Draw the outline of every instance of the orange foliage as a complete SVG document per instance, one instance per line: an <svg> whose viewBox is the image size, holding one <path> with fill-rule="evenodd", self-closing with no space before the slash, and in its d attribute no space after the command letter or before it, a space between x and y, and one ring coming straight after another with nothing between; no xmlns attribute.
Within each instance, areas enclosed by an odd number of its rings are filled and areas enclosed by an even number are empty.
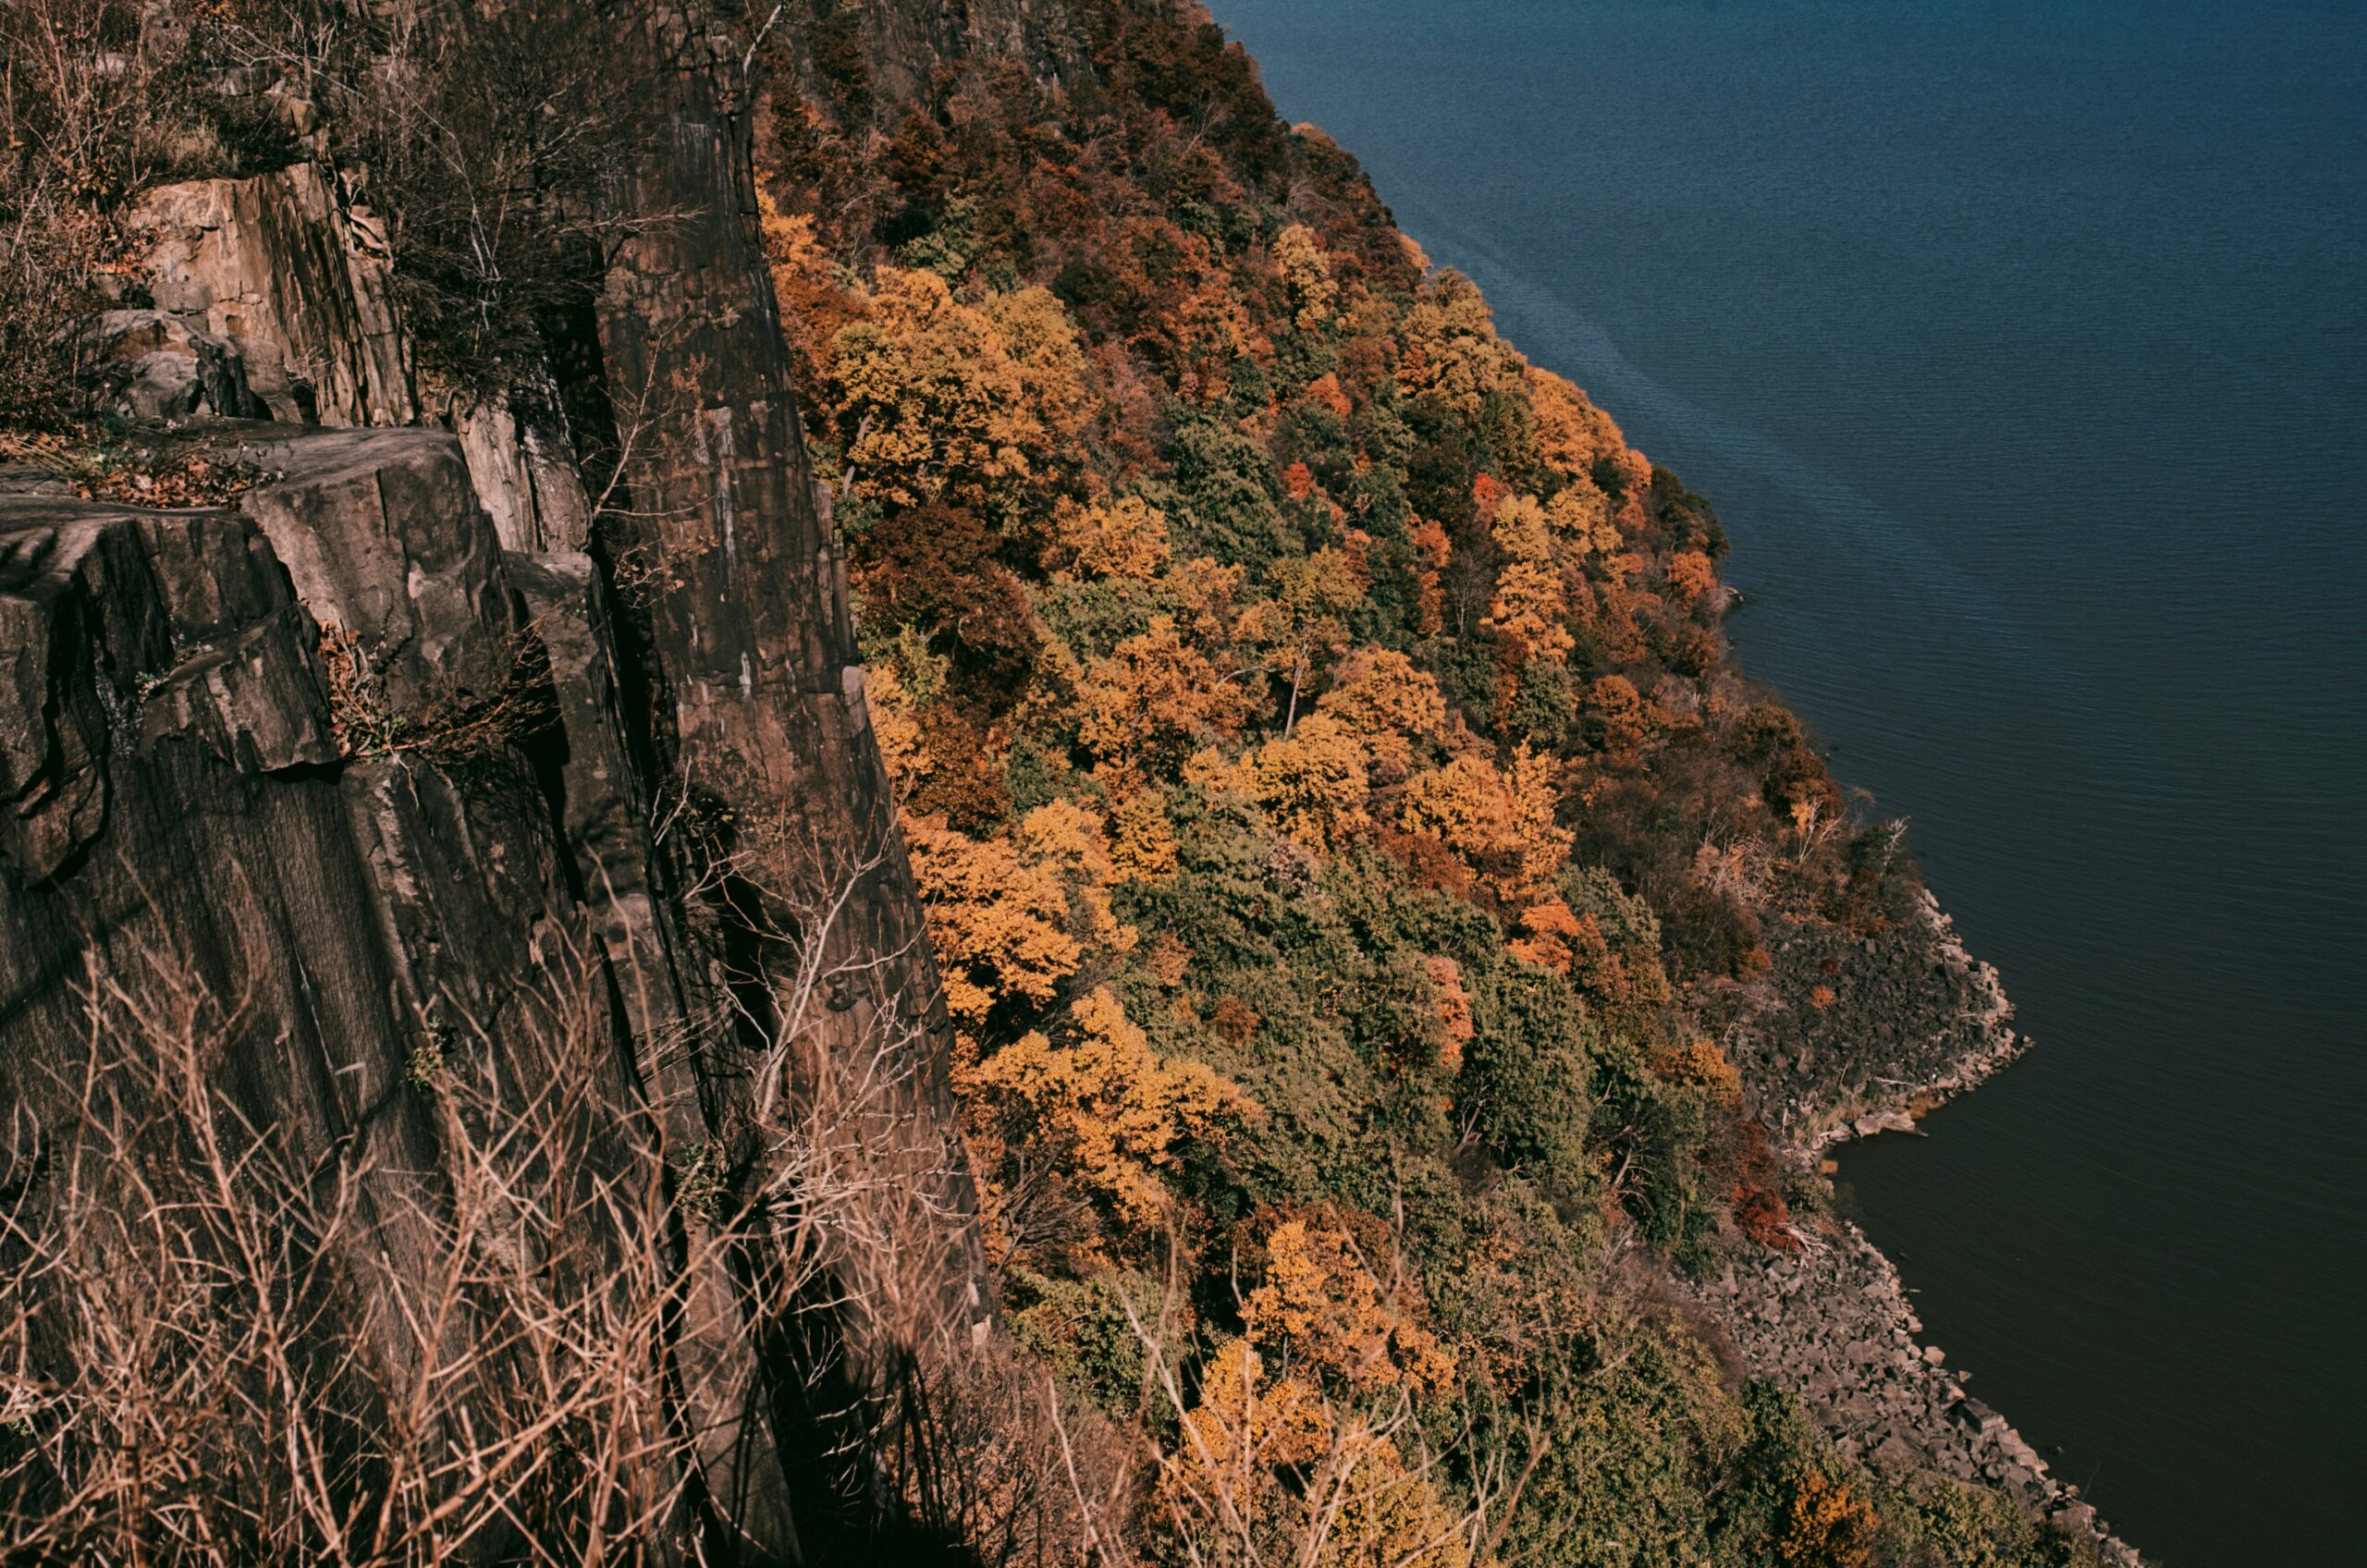
<svg viewBox="0 0 2367 1568"><path fill-rule="evenodd" d="M1210 1011L1208 1025L1222 1038L1236 1048L1245 1047L1254 1037L1261 1021L1257 1013L1236 997L1226 996L1220 998Z"/></svg>
<svg viewBox="0 0 2367 1568"><path fill-rule="evenodd" d="M1169 1200L1159 1173L1174 1166L1179 1142L1215 1140L1251 1110L1240 1090L1202 1062L1159 1057L1106 986L1081 998L1070 1010L1074 1027L1066 1044L1036 1031L963 1071L962 1087L974 1106L985 1111L1002 1146L1024 1145L1038 1156L1057 1156L1060 1166L1105 1201L1115 1219L1128 1231L1154 1225L1166 1211Z"/></svg>
<svg viewBox="0 0 2367 1568"><path fill-rule="evenodd" d="M1054 801L1031 812L1010 837L981 840L969 838L930 815L914 815L904 825L914 876L923 895L930 934L944 972L947 1006L958 1020L981 1021L999 1001L1014 998L1039 1004L1051 1000L1058 984L1079 968L1089 942L1122 951L1132 949L1136 935L1111 915L1104 885L1111 870L1098 822L1069 801Z"/></svg>
<svg viewBox="0 0 2367 1568"><path fill-rule="evenodd" d="M1301 396L1304 401L1332 415L1336 419L1345 421L1352 417L1354 410L1352 403L1343 391L1336 374L1327 372L1307 386Z"/></svg>
<svg viewBox="0 0 2367 1568"><path fill-rule="evenodd" d="M1877 1530L1877 1516L1870 1504L1854 1495L1845 1483L1829 1479L1821 1471L1810 1469L1799 1476L1783 1535L1776 1544L1776 1558L1789 1568L1859 1568L1870 1562Z"/></svg>
<svg viewBox="0 0 2367 1568"><path fill-rule="evenodd" d="M1666 1053L1654 1062L1655 1071L1664 1079L1701 1088L1716 1102L1729 1106L1739 1105L1741 1094L1741 1075L1714 1042L1705 1038L1697 1038Z"/></svg>
<svg viewBox="0 0 2367 1568"><path fill-rule="evenodd" d="M1451 545L1443 526L1433 520L1420 520L1410 531L1410 538L1421 565L1417 568L1418 599L1417 630L1425 636L1435 635L1444 629L1442 573L1450 558Z"/></svg>
<svg viewBox="0 0 2367 1568"><path fill-rule="evenodd" d="M1267 1241L1266 1278L1243 1305L1243 1319L1250 1341L1262 1347L1289 1353L1296 1366L1318 1368L1358 1390L1403 1385L1418 1393L1441 1390L1453 1378L1454 1361L1433 1336L1394 1308L1344 1232L1294 1219L1278 1226Z"/></svg>
<svg viewBox="0 0 2367 1568"><path fill-rule="evenodd" d="M1670 589L1680 602L1690 603L1711 591L1716 582L1715 569L1709 557L1697 548L1677 552L1671 559L1667 570L1667 579Z"/></svg>
<svg viewBox="0 0 2367 1568"><path fill-rule="evenodd" d="M1411 768L1414 744L1440 734L1445 727L1446 706L1435 679L1402 653L1382 649L1361 649L1347 655L1336 669L1333 686L1317 702L1318 714L1336 720L1363 744L1374 773L1385 783L1402 779Z"/></svg>
<svg viewBox="0 0 2367 1568"><path fill-rule="evenodd" d="M1145 768L1171 767L1196 748L1234 732L1250 709L1251 700L1241 685L1225 679L1211 661L1181 635L1171 618L1160 617L1144 632L1121 642L1110 656L1094 660L1087 668L1081 700L1080 738L1107 769L1124 777Z"/></svg>
<svg viewBox="0 0 2367 1568"><path fill-rule="evenodd" d="M1466 863L1500 897L1511 901L1549 885L1567 856L1573 835L1554 825L1557 799L1551 761L1524 745L1517 749L1510 772L1502 771L1482 757L1466 755L1409 780L1401 822L1407 830L1434 837Z"/></svg>
<svg viewBox="0 0 2367 1568"><path fill-rule="evenodd" d="M1438 1015L1443 1042L1441 1052L1441 1065L1451 1073L1460 1069L1464 1049L1476 1035L1476 1027L1467 993L1463 985L1460 965L1452 957L1434 955L1425 959L1424 969L1436 992Z"/></svg>
<svg viewBox="0 0 2367 1568"><path fill-rule="evenodd" d="M1587 398L1586 393L1560 375L1532 366L1526 370L1525 378L1538 428L1539 448L1547 464L1566 479L1588 478L1596 461L1625 449L1625 443L1615 423Z"/></svg>
<svg viewBox="0 0 2367 1568"><path fill-rule="evenodd" d="M1594 681L1588 690L1587 704L1601 747L1616 755L1631 753L1652 734L1653 714L1633 683L1624 676L1608 675Z"/></svg>

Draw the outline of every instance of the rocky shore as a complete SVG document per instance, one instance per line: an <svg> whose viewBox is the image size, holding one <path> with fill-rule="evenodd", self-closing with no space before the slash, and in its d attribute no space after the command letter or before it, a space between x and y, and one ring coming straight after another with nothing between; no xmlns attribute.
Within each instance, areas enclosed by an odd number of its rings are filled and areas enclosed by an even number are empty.
<svg viewBox="0 0 2367 1568"><path fill-rule="evenodd" d="M1921 1326L1895 1267L1852 1222L1821 1217L1796 1222L1797 1252L1735 1245L1720 1273L1682 1286L1695 1305L1722 1329L1750 1371L1795 1390L1842 1453L1893 1475L1923 1470L1964 1483L1992 1482L2074 1534L2094 1540L2107 1563L2135 1568L2142 1560L2000 1415L1968 1391L1968 1373L1948 1366L1943 1349L1920 1342ZM1726 1044L1750 1099L1796 1179L1831 1195L1819 1156L1837 1141L1914 1130L1919 1117L2011 1064L2030 1044L2012 1028L2013 1009L1993 967L1972 959L1930 891L1919 888L1907 916L1880 937L1854 941L1828 927L1798 927L1777 940L1771 997L1739 1023Z"/></svg>

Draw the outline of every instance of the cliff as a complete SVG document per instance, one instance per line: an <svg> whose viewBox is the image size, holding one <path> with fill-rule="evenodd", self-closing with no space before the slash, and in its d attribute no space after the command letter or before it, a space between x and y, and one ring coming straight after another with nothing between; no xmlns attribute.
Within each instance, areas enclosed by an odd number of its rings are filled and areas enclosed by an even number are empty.
<svg viewBox="0 0 2367 1568"><path fill-rule="evenodd" d="M128 221L127 306L91 318L86 378L124 425L122 470L100 478L37 445L0 495L1 797L0 1101L9 1106L13 1329L49 1378L14 1390L11 1419L43 1430L62 1377L88 1379L133 1305L91 1299L159 1238L108 1230L141 1202L187 1214L141 1328L217 1361L220 1427L178 1438L154 1506L192 1506L255 1557L447 1547L488 1561L590 1517L665 1559L791 1561L875 1510L869 1445L901 1379L991 1319L944 1082L944 1016L865 713L838 557L816 508L754 222L746 120L728 106L733 57L676 18L639 38L653 135L604 200L619 244L584 312L597 324L575 381L664 387L595 500L558 410L452 394L419 366L380 220L333 161L146 190ZM124 1500L56 1451L16 1456L8 1493L24 1547L73 1555ZM165 1419L190 1397L137 1353L106 1374L113 1419ZM562 1420L613 1449L575 1464L509 1446ZM283 1452L312 1474L229 1488L215 1468ZM864 1219L892 1231L894 1252L838 1247L825 1230ZM174 1166L147 1184L120 1166L145 1155ZM637 563L626 604L616 557Z"/></svg>
<svg viewBox="0 0 2367 1568"><path fill-rule="evenodd" d="M2080 1562L2131 1554L1922 1348L1893 1271L1830 1207L1815 1153L1999 1067L2018 1048L1995 977L1957 945L1887 825L1853 815L1796 719L1726 657L1717 519L1583 395L1501 339L1477 290L1407 242L1346 152L1277 119L1248 60L1195 7L1133 0L791 5L775 7L152 7L134 26L102 7L21 80L6 207L22 239L0 276L6 467L0 490L0 1244L18 1287L0 1309L0 1505L27 1560L149 1550L164 1561L1197 1562Z"/></svg>

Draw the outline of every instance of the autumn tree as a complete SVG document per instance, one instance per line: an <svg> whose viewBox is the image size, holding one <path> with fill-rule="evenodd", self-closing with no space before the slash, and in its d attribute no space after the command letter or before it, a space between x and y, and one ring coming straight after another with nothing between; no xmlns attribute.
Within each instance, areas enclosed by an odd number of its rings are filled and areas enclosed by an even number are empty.
<svg viewBox="0 0 2367 1568"><path fill-rule="evenodd" d="M1242 685L1183 636L1171 617L1160 616L1144 632L1122 641L1110 656L1094 660L1087 668L1080 694L1079 738L1107 769L1119 778L1169 772L1196 749L1233 734L1248 713L1253 700Z"/></svg>
<svg viewBox="0 0 2367 1568"><path fill-rule="evenodd" d="M1365 807L1369 789L1363 744L1337 719L1318 713L1290 733L1266 741L1243 760L1240 785L1266 815L1278 832L1318 854L1336 851L1370 822Z"/></svg>
<svg viewBox="0 0 2367 1568"><path fill-rule="evenodd" d="M1018 577L999 557L999 543L975 513L958 507L931 502L896 514L867 530L857 542L853 580L861 596L861 615L869 627L912 627L934 651L948 659L956 694L990 713L1009 707L1032 674L1041 638L1027 592Z"/></svg>
<svg viewBox="0 0 2367 1568"><path fill-rule="evenodd" d="M1453 1377L1453 1360L1435 1338L1394 1305L1346 1232L1292 1219L1276 1227L1265 1243L1265 1280L1245 1299L1241 1312L1249 1339L1261 1349L1287 1354L1292 1365L1336 1378L1345 1388L1359 1390L1403 1386L1418 1394L1436 1393Z"/></svg>
<svg viewBox="0 0 2367 1568"><path fill-rule="evenodd" d="M1426 746L1444 729L1447 709L1435 679L1401 652L1369 647L1350 654L1334 671L1333 685L1317 701L1318 715L1332 719L1363 744L1377 777L1392 783L1401 779L1411 770L1417 746Z"/></svg>
<svg viewBox="0 0 2367 1568"><path fill-rule="evenodd" d="M1047 505L1074 471L1089 410L1085 356L1058 299L1038 287L963 300L935 273L880 267L862 298L863 317L840 329L828 342L826 386L843 465L840 490L885 508L912 508L937 501L972 509L1006 528L1015 526L1030 509Z"/></svg>
<svg viewBox="0 0 2367 1568"><path fill-rule="evenodd" d="M1554 824L1558 792L1554 790L1551 760L1522 746L1516 749L1509 770L1501 770L1482 755L1458 755L1442 767L1415 776L1408 784L1400 821L1407 830L1434 837L1462 859L1502 899L1515 901L1526 892L1548 888L1568 853L1573 836Z"/></svg>
<svg viewBox="0 0 2367 1568"><path fill-rule="evenodd" d="M962 1084L980 1128L989 1172L999 1172L1006 1156L1021 1154L1035 1161L1049 1160L1090 1194L1122 1242L1147 1232L1167 1214L1171 1201L1162 1177L1178 1164L1180 1145L1188 1141L1213 1142L1252 1112L1241 1091L1202 1062L1159 1055L1108 987L1098 987L1073 1003L1066 1023L1055 1032L1036 1031L962 1069ZM1000 1183L989 1176L990 1202Z"/></svg>
<svg viewBox="0 0 2367 1568"><path fill-rule="evenodd" d="M908 817L905 828L914 876L925 900L930 934L944 972L947 1005L957 1020L975 1028L1000 1003L1047 1004L1061 982L1078 971L1090 946L1119 953L1132 949L1136 934L1112 915L1106 885L1112 871L1098 821L1066 799L1035 808L1008 834L975 839L929 816Z"/></svg>

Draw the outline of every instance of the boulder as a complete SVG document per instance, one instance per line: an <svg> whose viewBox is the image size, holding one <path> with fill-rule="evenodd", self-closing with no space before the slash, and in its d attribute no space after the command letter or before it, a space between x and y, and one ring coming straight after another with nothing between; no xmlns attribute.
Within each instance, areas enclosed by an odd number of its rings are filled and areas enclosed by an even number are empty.
<svg viewBox="0 0 2367 1568"><path fill-rule="evenodd" d="M98 313L80 328L87 365L86 377L101 406L129 419L175 424L205 414L227 418L254 418L267 413L266 404L254 391L247 350L250 347L170 312L153 309L117 309ZM266 355L263 380L268 385L278 366Z"/></svg>
<svg viewBox="0 0 2367 1568"><path fill-rule="evenodd" d="M144 265L155 307L228 340L258 340L275 347L284 363L271 413L278 420L314 419L333 426L407 423L417 412L409 356L392 291L392 262L381 230L365 211L350 206L325 166L306 163L252 178L203 180L157 188L145 195L133 222L147 242Z"/></svg>

